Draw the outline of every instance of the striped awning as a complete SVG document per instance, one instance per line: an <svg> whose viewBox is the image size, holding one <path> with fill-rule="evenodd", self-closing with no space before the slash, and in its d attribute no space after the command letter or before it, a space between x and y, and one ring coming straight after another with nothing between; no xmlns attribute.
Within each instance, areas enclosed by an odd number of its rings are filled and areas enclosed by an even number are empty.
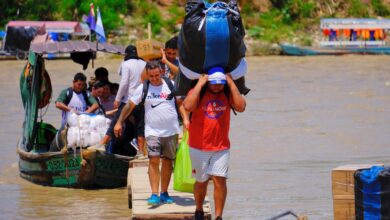
<svg viewBox="0 0 390 220"><path fill-rule="evenodd" d="M30 51L39 54L45 54L52 53L50 54L63 53L69 53L86 52L90 51L93 52L97 52L97 51L116 54L124 55L125 49L123 46L106 43L99 43L87 41L83 41L73 41L51 42L38 42L30 44Z"/></svg>

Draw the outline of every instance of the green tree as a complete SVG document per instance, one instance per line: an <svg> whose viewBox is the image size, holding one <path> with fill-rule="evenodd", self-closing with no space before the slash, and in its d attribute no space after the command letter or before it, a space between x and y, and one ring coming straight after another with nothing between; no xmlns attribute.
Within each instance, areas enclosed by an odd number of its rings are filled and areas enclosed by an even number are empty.
<svg viewBox="0 0 390 220"><path fill-rule="evenodd" d="M382 0L371 0L371 3L375 12L377 15L385 17L390 15L390 11L389 10L386 6L387 5L384 5Z"/></svg>
<svg viewBox="0 0 390 220"><path fill-rule="evenodd" d="M145 28L149 22L152 24L152 31L154 35L159 34L160 34L161 30L161 29L164 25L164 20L160 11L157 7L156 3L152 2L148 2L144 0L135 0L135 5L137 5L137 11L134 16L139 16L143 18L143 24Z"/></svg>
<svg viewBox="0 0 390 220"><path fill-rule="evenodd" d="M60 12L63 18L69 20L76 20L80 21L83 14L88 16L90 9L90 3L94 3L95 9L95 13L97 13L97 8L99 7L101 13L103 24L106 30L112 30L117 28L124 23L120 17L121 14L129 14L133 8L131 4L125 0L96 0L92 1L74 0L61 0L59 4L60 4ZM94 15L97 16L97 14Z"/></svg>
<svg viewBox="0 0 390 220"><path fill-rule="evenodd" d="M369 13L367 5L366 5L359 0L351 0L350 6L348 10L348 12L349 16L356 17L369 17Z"/></svg>
<svg viewBox="0 0 390 220"><path fill-rule="evenodd" d="M57 10L57 4L55 0L18 0L16 1L0 1L0 23L3 27L9 20L54 20L54 14Z"/></svg>
<svg viewBox="0 0 390 220"><path fill-rule="evenodd" d="M10 20L15 20L18 16L18 9L19 9L21 5L21 1L0 1L0 29L1 29L5 26L9 19Z"/></svg>

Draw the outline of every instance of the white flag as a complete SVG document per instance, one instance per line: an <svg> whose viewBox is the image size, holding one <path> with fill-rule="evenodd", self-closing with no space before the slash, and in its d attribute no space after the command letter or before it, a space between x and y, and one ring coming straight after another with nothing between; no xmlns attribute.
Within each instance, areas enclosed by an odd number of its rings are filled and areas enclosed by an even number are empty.
<svg viewBox="0 0 390 220"><path fill-rule="evenodd" d="M97 20L96 24L95 31L97 35L98 41L102 43L106 42L106 39L103 25L100 12L99 7L97 9Z"/></svg>

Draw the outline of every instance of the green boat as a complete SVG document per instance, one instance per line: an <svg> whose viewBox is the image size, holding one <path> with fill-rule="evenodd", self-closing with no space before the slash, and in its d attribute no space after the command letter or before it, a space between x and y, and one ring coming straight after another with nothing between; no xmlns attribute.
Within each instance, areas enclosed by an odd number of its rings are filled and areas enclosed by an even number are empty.
<svg viewBox="0 0 390 220"><path fill-rule="evenodd" d="M27 63L22 71L20 79L20 87L23 105L25 110L25 117L23 128L22 136L17 145L17 152L19 156L19 166L20 176L25 179L34 183L47 186L79 188L113 188L126 186L129 163L134 157L112 154L102 150L83 148L78 147L75 151L67 147L66 138L66 129L59 131L53 126L38 119L38 109L43 108L49 104L52 89L49 75L45 70L45 60L43 57L49 53L62 54L70 53L73 60L84 65L93 57L97 51L116 54L124 54L124 48L120 46L84 41L67 41L65 42L47 42L32 44L30 50Z"/></svg>

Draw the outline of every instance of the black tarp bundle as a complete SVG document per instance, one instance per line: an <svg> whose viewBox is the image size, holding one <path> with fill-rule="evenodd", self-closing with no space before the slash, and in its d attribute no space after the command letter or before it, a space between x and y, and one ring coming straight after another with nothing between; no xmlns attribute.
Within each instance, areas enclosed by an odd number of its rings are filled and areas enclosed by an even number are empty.
<svg viewBox="0 0 390 220"><path fill-rule="evenodd" d="M5 40L4 50L10 53L16 53L19 51L29 51L30 44L31 42L37 34L38 32L38 28L34 27L7 27L6 39Z"/></svg>
<svg viewBox="0 0 390 220"><path fill-rule="evenodd" d="M245 35L245 32L239 12L237 2L232 0L228 3L220 2L216 2L212 4L202 0L189 0L185 6L186 16L179 35L178 42L180 65L181 71L176 80L176 85L175 92L179 95L185 95L194 84L193 80L199 78L199 74L205 73L214 66L222 67L226 72L230 72L238 88L242 94L246 94L250 91L245 86L245 82L244 75L246 71L246 65L245 56L246 48L243 40Z"/></svg>
<svg viewBox="0 0 390 220"><path fill-rule="evenodd" d="M373 166L371 169L360 170L355 173L355 208L356 220L369 220L373 219L382 220L390 220L390 167Z"/></svg>

